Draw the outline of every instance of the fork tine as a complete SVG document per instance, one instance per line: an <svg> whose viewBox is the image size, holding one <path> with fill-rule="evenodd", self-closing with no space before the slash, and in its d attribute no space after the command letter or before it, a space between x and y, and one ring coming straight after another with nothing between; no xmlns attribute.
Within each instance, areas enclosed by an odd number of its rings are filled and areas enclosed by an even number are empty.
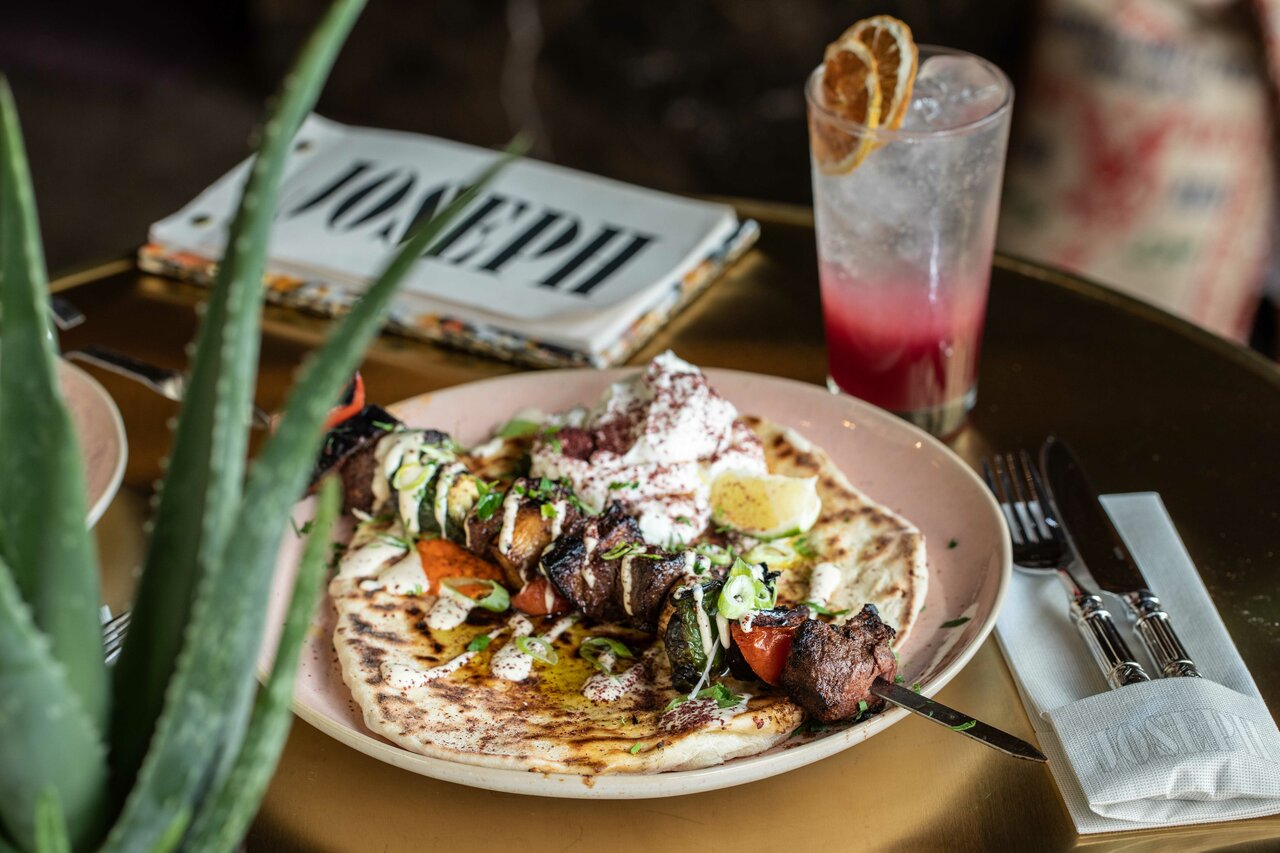
<svg viewBox="0 0 1280 853"><path fill-rule="evenodd" d="M1025 501L1017 482L1012 473L1012 456L1007 453L1008 459L998 453L995 457L995 469L997 477L1002 483L1010 499L1009 504L1010 510L1017 522L1017 527L1022 541L1028 545L1035 545L1039 540L1035 530L1027 523Z"/></svg>
<svg viewBox="0 0 1280 853"><path fill-rule="evenodd" d="M1023 449L1018 452L1019 471L1022 479L1025 483L1028 500L1028 513L1041 539L1048 539L1051 534L1045 521L1049 513L1047 499L1042 495L1042 490L1037 488L1036 477L1036 467L1027 451Z"/></svg>
<svg viewBox="0 0 1280 853"><path fill-rule="evenodd" d="M1048 536L1055 540L1061 540L1062 532L1054 516L1052 502L1042 481L1038 467L1032 463L1028 454L1028 464L1029 482L1036 496L1041 512L1043 524Z"/></svg>
<svg viewBox="0 0 1280 853"><path fill-rule="evenodd" d="M983 477L992 493L994 494L1011 532L1011 536L1018 545L1021 541L1021 536L1017 529L1017 522L1010 505L1007 493L999 479L994 475L991 466L987 457L982 457L981 462Z"/></svg>
<svg viewBox="0 0 1280 853"><path fill-rule="evenodd" d="M103 634L104 642L109 642L114 639L122 637L129 627L131 623L130 614L127 612L108 623L104 628Z"/></svg>

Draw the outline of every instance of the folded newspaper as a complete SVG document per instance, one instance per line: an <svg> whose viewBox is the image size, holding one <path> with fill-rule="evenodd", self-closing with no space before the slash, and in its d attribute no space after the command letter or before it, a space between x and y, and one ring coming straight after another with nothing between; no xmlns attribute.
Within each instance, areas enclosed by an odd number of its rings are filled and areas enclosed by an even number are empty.
<svg viewBox="0 0 1280 853"><path fill-rule="evenodd" d="M754 242L759 230L753 221L740 222L729 206L681 198L531 160L521 160L507 168L418 262L401 287L390 315L389 330L524 363L545 366L605 366L625 360ZM390 257L412 223L447 204L496 154L492 151L416 134L348 127L312 115L301 128L284 173L278 214L272 227L266 293L272 302L333 316L346 310ZM250 163L246 160L177 213L153 225L138 259L144 270L209 284Z"/></svg>

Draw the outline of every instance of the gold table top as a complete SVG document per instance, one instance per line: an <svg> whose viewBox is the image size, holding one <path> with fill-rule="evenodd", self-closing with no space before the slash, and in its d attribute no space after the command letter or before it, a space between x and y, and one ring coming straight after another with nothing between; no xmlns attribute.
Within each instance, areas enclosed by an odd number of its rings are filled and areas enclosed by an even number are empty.
<svg viewBox="0 0 1280 853"><path fill-rule="evenodd" d="M741 832L796 831L803 849L1161 849L1272 848L1280 846L1280 816L1189 828L1077 837L1047 768L1011 759L911 717L853 749L788 774L736 788L663 800L577 801L494 793L421 777L365 757L298 720L246 846L250 850L485 850L515 842L527 850L647 850L673 845L710 851L741 847ZM1280 601L1276 601L1280 543L1280 371L1266 361L1163 313L1088 283L1010 259L996 258L978 396L970 426L952 444L971 463L988 450L1034 445L1051 431L1073 442L1104 491L1160 491L1267 703L1280 706ZM762 223L761 243L635 358L638 362L670 346L691 362L823 382L825 366L811 216L804 209L739 203L739 209ZM126 260L64 277L55 283L90 319L62 337L64 350L95 342L165 366L181 367L203 289L140 273ZM107 602L115 609L127 604L142 543L141 524L177 406L114 374L90 368L121 406L131 451L123 489L98 527ZM499 362L386 336L375 343L362 370L375 400L390 401L517 369ZM1034 736L1002 657L989 639L968 666L937 698L1030 741ZM328 322L270 306L266 311L257 403L270 410L280 405L300 358L324 336Z"/></svg>

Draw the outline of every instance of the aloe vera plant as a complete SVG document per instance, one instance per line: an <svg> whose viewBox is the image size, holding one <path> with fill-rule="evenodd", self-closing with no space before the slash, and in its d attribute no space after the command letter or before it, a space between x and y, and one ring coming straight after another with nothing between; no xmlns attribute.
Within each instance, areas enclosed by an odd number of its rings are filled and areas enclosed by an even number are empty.
<svg viewBox="0 0 1280 853"><path fill-rule="evenodd" d="M312 35L280 90L229 234L197 340L189 386L157 505L128 638L114 674L104 668L98 615L98 570L88 530L79 449L56 378L56 347L47 313L47 285L31 186L15 108L7 84L0 77L0 442L0 481L24 486L0 491L0 849L227 850L239 842L265 790L291 722L289 699L305 627L316 605L339 494L334 482L324 484L271 672L260 689L254 675L265 619L266 594L280 540L322 440L324 419L378 330L398 282L508 159L500 158L449 205L416 227L363 297L339 323L302 371L273 434L246 472L247 434L258 356L261 293L269 227L290 142L315 100L364 0L336 0Z"/></svg>

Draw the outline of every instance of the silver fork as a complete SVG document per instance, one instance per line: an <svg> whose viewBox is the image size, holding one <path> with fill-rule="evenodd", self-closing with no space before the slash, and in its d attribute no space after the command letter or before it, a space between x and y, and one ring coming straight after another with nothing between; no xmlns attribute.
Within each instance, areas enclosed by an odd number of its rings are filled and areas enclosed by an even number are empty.
<svg viewBox="0 0 1280 853"><path fill-rule="evenodd" d="M1002 508L1010 531L1016 568L1033 575L1054 572L1066 588L1070 601L1070 611L1079 630L1112 689L1150 680L1126 644L1100 597L1081 583L1070 570L1075 558L1053 513L1052 503L1029 454L1024 450L1017 453L997 454L991 462L985 456L981 461L983 477Z"/></svg>
<svg viewBox="0 0 1280 853"><path fill-rule="evenodd" d="M113 664L119 656L126 634L130 625L131 611L127 610L103 623L102 627L104 651L104 659L107 664Z"/></svg>

